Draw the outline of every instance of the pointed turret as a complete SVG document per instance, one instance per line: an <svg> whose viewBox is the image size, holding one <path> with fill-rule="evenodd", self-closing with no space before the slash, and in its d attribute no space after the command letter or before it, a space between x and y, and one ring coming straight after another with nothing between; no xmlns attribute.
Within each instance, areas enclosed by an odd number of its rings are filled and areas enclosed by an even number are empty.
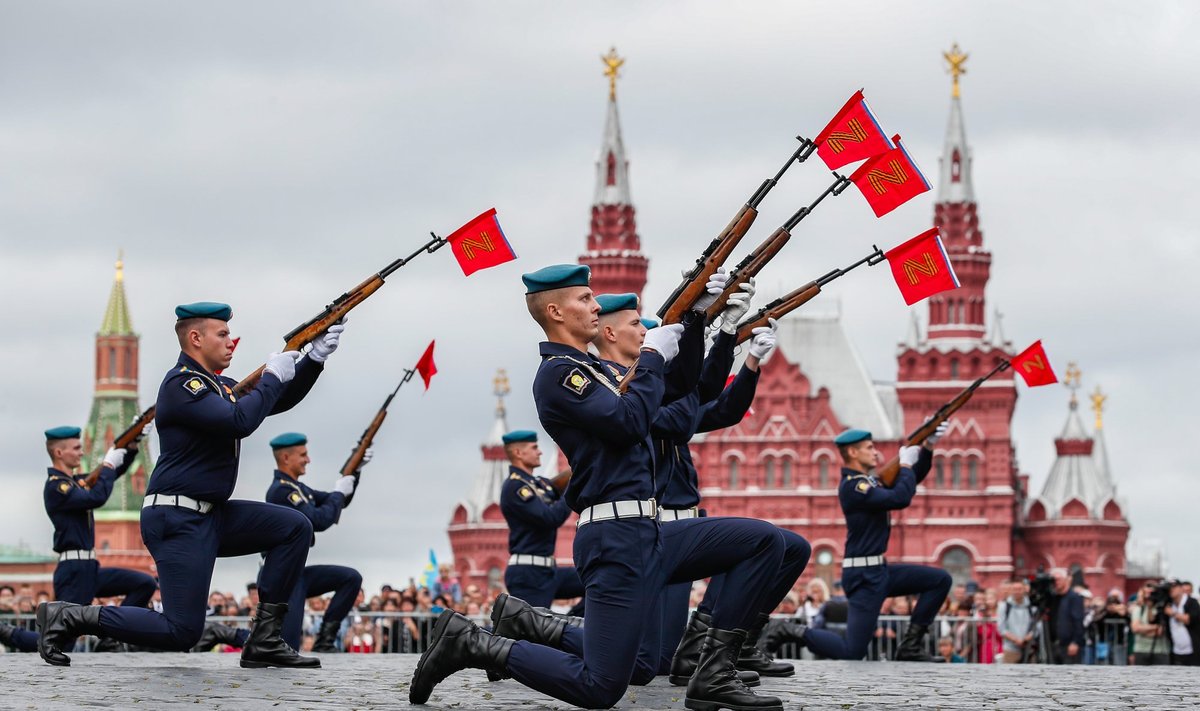
<svg viewBox="0 0 1200 711"><path fill-rule="evenodd" d="M483 463L480 472L472 486L471 492L466 503L471 521L479 521L484 511L491 505L499 503L501 487L508 474L508 461L505 455L502 437L509 430L506 418L506 410L504 399L511 391L505 369L499 369L493 382L494 388L493 393L497 399L494 419L486 440L481 446Z"/></svg>
<svg viewBox="0 0 1200 711"><path fill-rule="evenodd" d="M623 142L615 91L619 68L624 62L613 49L601 59L607 64L605 74L610 80L610 89L603 135L596 163L596 183L586 252L579 259L579 263L589 266L592 271L591 285L595 293L636 293L640 297L645 285L649 262L640 250L640 239L636 227L636 213L632 204L627 159Z"/></svg>

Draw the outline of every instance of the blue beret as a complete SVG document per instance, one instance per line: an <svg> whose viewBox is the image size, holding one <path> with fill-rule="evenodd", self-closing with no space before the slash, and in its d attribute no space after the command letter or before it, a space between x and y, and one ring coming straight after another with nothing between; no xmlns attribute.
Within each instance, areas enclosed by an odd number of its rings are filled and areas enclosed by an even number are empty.
<svg viewBox="0 0 1200 711"><path fill-rule="evenodd" d="M858 429L848 429L837 436L834 440L835 444L840 446L851 445L866 440L873 439L872 435L869 431Z"/></svg>
<svg viewBox="0 0 1200 711"><path fill-rule="evenodd" d="M604 315L621 311L630 310L639 311L639 305L638 296L634 293L626 293L624 294L602 294L595 297L600 307L599 315Z"/></svg>
<svg viewBox="0 0 1200 711"><path fill-rule="evenodd" d="M189 304L178 305L175 309L175 314L178 319L201 318L211 318L225 321L229 321L232 317L232 309L228 304L216 302L197 302Z"/></svg>
<svg viewBox="0 0 1200 711"><path fill-rule="evenodd" d="M641 319L642 325L648 329L656 328L660 326L661 322L656 318L645 317Z"/></svg>
<svg viewBox="0 0 1200 711"><path fill-rule="evenodd" d="M526 294L531 294L561 288L590 285L590 268L584 265L570 264L562 264L545 267L536 271L522 275L522 280L527 289Z"/></svg>
<svg viewBox="0 0 1200 711"><path fill-rule="evenodd" d="M81 435L81 428L72 426L60 426L45 430L44 434L47 440L53 440L79 438Z"/></svg>
<svg viewBox="0 0 1200 711"><path fill-rule="evenodd" d="M502 441L505 445L514 443L525 442L537 442L537 433L530 430L515 430L502 435Z"/></svg>
<svg viewBox="0 0 1200 711"><path fill-rule="evenodd" d="M277 436L270 440L269 444L273 450L278 449L302 445L307 444L307 436L301 433L289 432Z"/></svg>

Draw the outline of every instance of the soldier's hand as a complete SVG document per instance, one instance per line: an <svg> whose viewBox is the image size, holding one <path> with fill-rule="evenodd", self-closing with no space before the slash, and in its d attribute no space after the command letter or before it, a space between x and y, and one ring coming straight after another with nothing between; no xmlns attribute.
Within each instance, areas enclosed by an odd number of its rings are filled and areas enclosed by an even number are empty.
<svg viewBox="0 0 1200 711"><path fill-rule="evenodd" d="M651 329L646 332L642 346L642 350L653 350L657 352L669 363L679 352L679 341L685 327L681 324L672 324L667 326L661 326Z"/></svg>
<svg viewBox="0 0 1200 711"><path fill-rule="evenodd" d="M344 330L344 325L348 318L344 317L333 325L320 337L313 342L312 347L307 356L315 362L324 362L338 348L341 334Z"/></svg>
<svg viewBox="0 0 1200 711"><path fill-rule="evenodd" d="M912 468L918 461L920 454L921 446L905 446L900 449L899 454L899 462L902 467Z"/></svg>
<svg viewBox="0 0 1200 711"><path fill-rule="evenodd" d="M706 285L706 293L699 298L692 307L692 311L702 312L707 310L717 299L724 290L728 280L728 275L723 267L718 267L716 271L709 279Z"/></svg>
<svg viewBox="0 0 1200 711"><path fill-rule="evenodd" d="M943 421L936 429L934 433L925 440L926 445L931 449L947 432L949 425L949 421Z"/></svg>
<svg viewBox="0 0 1200 711"><path fill-rule="evenodd" d="M368 464L373 458L373 448L369 447L364 451L361 462L358 468L360 470Z"/></svg>
<svg viewBox="0 0 1200 711"><path fill-rule="evenodd" d="M294 378L296 362L301 355L299 351L288 351L280 353L272 353L268 358L264 370L274 375L279 379L281 383L286 383Z"/></svg>
<svg viewBox="0 0 1200 711"><path fill-rule="evenodd" d="M352 476L342 476L334 483L334 489L347 497L354 493L356 478Z"/></svg>
<svg viewBox="0 0 1200 711"><path fill-rule="evenodd" d="M110 448L103 457L103 465L111 468L115 470L124 463L127 453L124 448Z"/></svg>
<svg viewBox="0 0 1200 711"><path fill-rule="evenodd" d="M766 361L777 345L777 323L776 319L770 319L770 326L757 327L751 331L754 335L748 350L748 355L758 359L761 364Z"/></svg>
<svg viewBox="0 0 1200 711"><path fill-rule="evenodd" d="M725 308L721 313L721 330L731 335L736 333L738 323L746 314L749 310L751 300L756 290L753 277L740 286L740 291L731 295Z"/></svg>

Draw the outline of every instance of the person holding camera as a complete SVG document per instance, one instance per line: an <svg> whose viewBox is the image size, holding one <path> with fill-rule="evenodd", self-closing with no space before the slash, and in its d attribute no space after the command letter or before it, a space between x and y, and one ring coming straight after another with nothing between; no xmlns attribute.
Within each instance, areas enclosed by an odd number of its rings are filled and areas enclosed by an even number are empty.
<svg viewBox="0 0 1200 711"><path fill-rule="evenodd" d="M1133 634L1132 652L1134 665L1164 665L1170 663L1169 644L1165 637L1164 627L1160 625L1153 594L1156 587L1153 582L1146 582L1138 591L1134 602L1129 606L1130 620L1130 627Z"/></svg>
<svg viewBox="0 0 1200 711"><path fill-rule="evenodd" d="M1053 664L1078 664L1084 643L1084 604L1082 596L1073 590L1071 577L1065 569L1057 568L1050 572L1053 583L1048 604L1050 631L1052 636L1051 659Z"/></svg>
<svg viewBox="0 0 1200 711"><path fill-rule="evenodd" d="M1170 585L1169 602L1164 608L1163 613L1168 617L1167 632L1170 643L1170 661L1172 665L1196 666L1200 664L1200 604L1186 593L1183 584L1174 580Z"/></svg>

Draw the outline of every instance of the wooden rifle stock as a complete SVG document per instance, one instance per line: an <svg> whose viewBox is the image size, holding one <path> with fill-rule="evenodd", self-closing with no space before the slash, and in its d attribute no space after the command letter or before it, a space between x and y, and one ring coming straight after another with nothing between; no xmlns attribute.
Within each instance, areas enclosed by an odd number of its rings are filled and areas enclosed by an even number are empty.
<svg viewBox="0 0 1200 711"><path fill-rule="evenodd" d="M387 416L390 404L402 386L412 378L415 370L407 369L403 378L394 390L385 400L359 439L348 458L339 471L342 476L353 476L355 480L355 492L361 477L361 471L366 450L372 446L375 437ZM343 507L348 506L354 497L354 491L349 496L345 497Z"/></svg>
<svg viewBox="0 0 1200 711"><path fill-rule="evenodd" d="M766 265L783 247L791 237L790 231L785 227L780 227L765 241L759 245L739 263L734 268L726 288L713 304L706 310L705 317L707 325L713 323L727 304L731 296L741 292L741 287L760 272Z"/></svg>
<svg viewBox="0 0 1200 711"><path fill-rule="evenodd" d="M155 414L156 406L152 405L141 413L129 428L115 438L112 447L118 449L124 448L128 450L136 444L144 434L145 430L153 420ZM97 482L102 471L102 464L95 467L84 481L84 486L89 489ZM131 451L126 453L130 462L135 455L136 451Z"/></svg>
<svg viewBox="0 0 1200 711"><path fill-rule="evenodd" d="M571 478L572 472L571 468L566 468L554 477L549 480L550 485L558 492L560 496L563 495L568 485Z"/></svg>
<svg viewBox="0 0 1200 711"><path fill-rule="evenodd" d="M821 285L817 281L813 281L772 302L738 325L736 336L736 343L741 344L753 337L753 329L769 325L770 320L780 318L810 301L821 293Z"/></svg>
<svg viewBox="0 0 1200 711"><path fill-rule="evenodd" d="M658 312L663 324L667 325L680 322L683 316L705 292L708 280L725 262L752 225L758 214L757 209L746 203L739 211L728 225L707 247L695 267L674 291Z"/></svg>
<svg viewBox="0 0 1200 711"><path fill-rule="evenodd" d="M996 374L1008 368L1010 364L1008 360L1002 360L993 370L976 380L944 405L906 438L901 446L916 446L924 444L927 439L934 434L938 427L970 400L976 390L986 381ZM883 485L890 487L894 484L901 468L897 454L875 470L875 476Z"/></svg>

